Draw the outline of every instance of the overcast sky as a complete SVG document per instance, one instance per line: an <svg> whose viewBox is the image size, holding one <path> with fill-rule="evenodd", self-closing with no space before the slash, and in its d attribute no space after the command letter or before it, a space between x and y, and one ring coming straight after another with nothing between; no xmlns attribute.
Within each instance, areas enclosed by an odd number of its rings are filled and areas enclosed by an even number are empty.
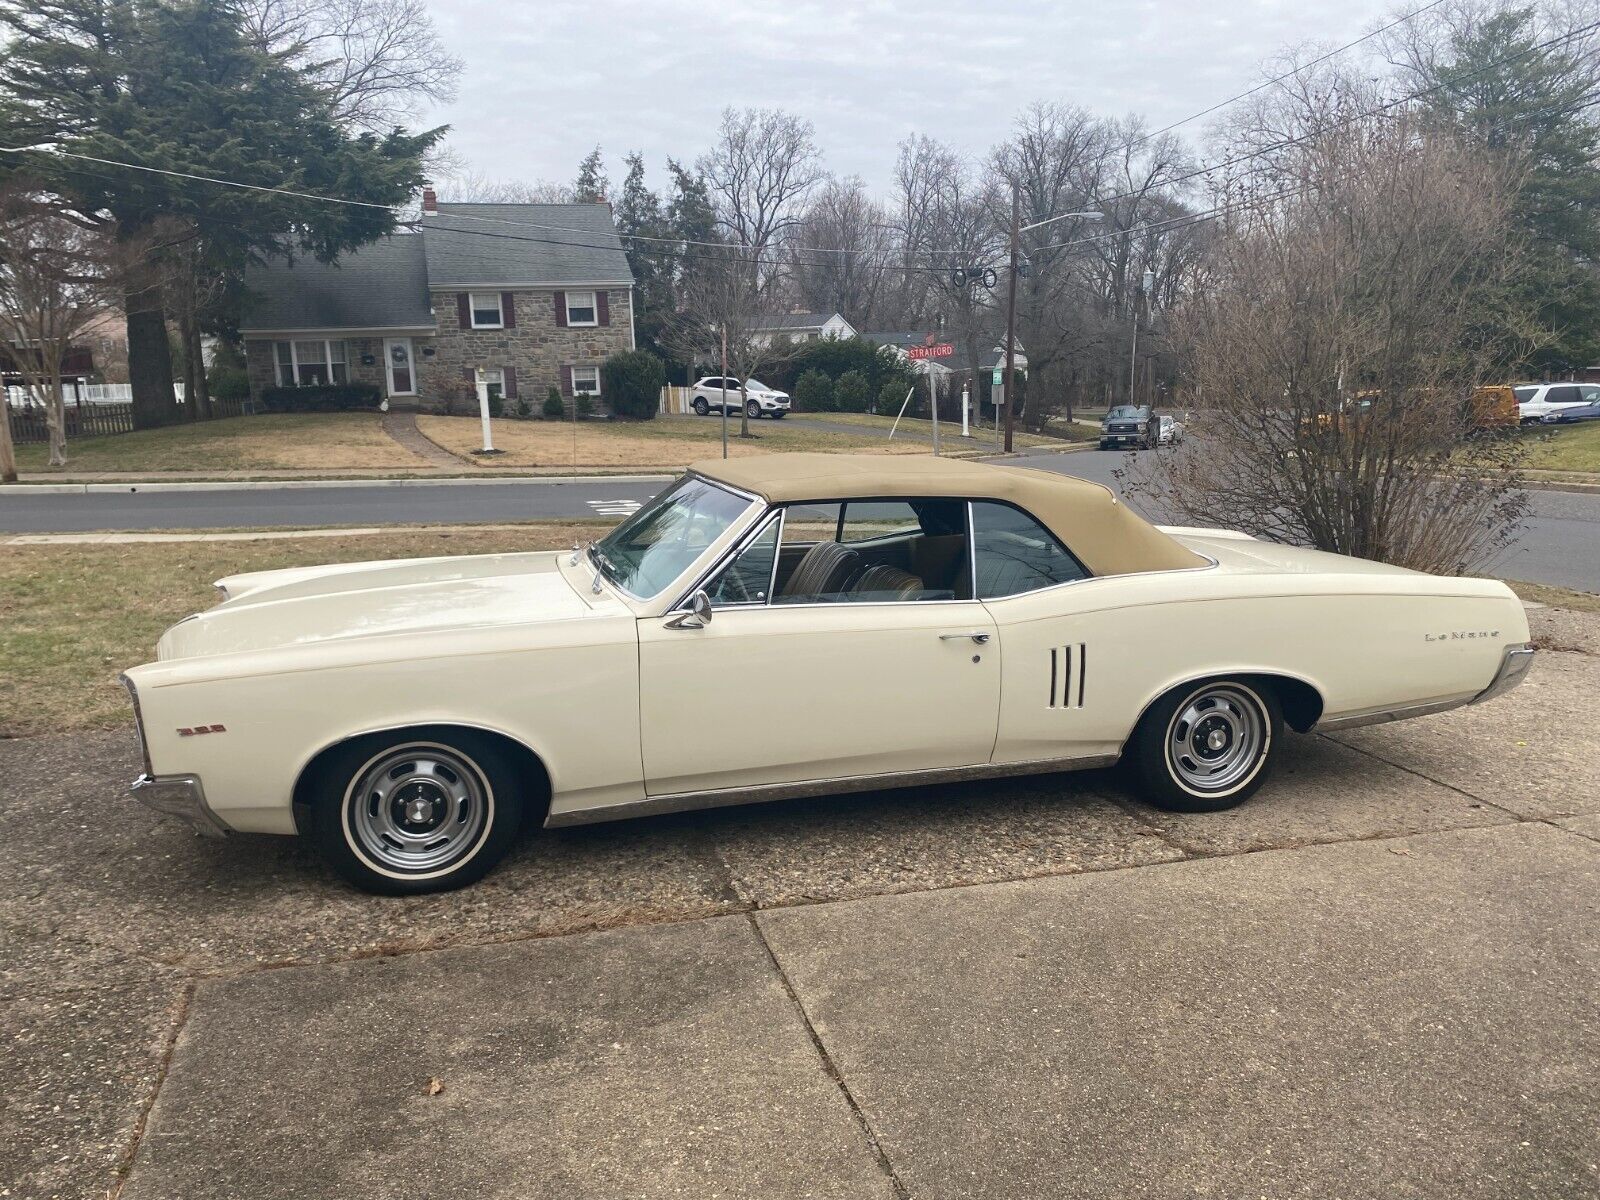
<svg viewBox="0 0 1600 1200"><path fill-rule="evenodd" d="M431 0L441 36L465 62L458 102L429 117L452 125L451 145L474 169L496 179L571 180L583 155L596 144L604 147L610 176L620 183L622 154L642 150L653 182L659 184L666 155L691 160L707 147L724 105L782 107L810 119L831 172L860 175L877 191L886 191L897 144L914 130L935 135L976 157L1002 138L1016 112L1036 99L1058 100L1110 115L1141 113L1154 128L1182 118L1264 79L1263 64L1291 45L1332 48L1367 32L1395 9L1391 0L955 0L512 0ZM1182 132L1199 135L1206 123L1197 121Z"/></svg>

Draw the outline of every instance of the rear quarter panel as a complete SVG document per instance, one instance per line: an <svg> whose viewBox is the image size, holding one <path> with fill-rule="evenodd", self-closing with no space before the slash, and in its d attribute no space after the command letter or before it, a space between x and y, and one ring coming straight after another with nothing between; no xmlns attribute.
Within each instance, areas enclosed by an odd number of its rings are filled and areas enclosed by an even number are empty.
<svg viewBox="0 0 1600 1200"><path fill-rule="evenodd" d="M1471 697L1490 684L1505 646L1527 641L1527 622L1520 603L1502 584L1484 580L1439 578L1406 572L1374 574L1239 574L1215 568L1098 579L986 603L998 624L1004 680L995 761L1013 762L1071 753L1116 754L1148 705L1166 691L1188 681L1217 675L1260 674L1287 676L1312 685L1323 698L1323 719ZM1076 672L1069 692L1060 686L1066 669Z"/></svg>

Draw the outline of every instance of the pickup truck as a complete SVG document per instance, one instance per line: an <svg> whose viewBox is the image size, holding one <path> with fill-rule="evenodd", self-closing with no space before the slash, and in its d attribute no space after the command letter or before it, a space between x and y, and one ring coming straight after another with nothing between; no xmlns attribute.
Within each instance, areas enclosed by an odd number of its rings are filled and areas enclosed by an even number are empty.
<svg viewBox="0 0 1600 1200"><path fill-rule="evenodd" d="M1149 448L1155 444L1152 408L1148 406L1121 405L1111 408L1102 422L1098 448L1104 450L1124 447Z"/></svg>

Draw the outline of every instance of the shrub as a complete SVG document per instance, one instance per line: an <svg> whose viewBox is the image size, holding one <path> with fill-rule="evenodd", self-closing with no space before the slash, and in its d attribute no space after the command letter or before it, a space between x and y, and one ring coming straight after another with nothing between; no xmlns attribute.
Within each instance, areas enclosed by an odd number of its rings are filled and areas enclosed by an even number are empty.
<svg viewBox="0 0 1600 1200"><path fill-rule="evenodd" d="M503 396L496 395L491 393L488 398L488 408L491 418L499 418L504 415L506 407L506 402Z"/></svg>
<svg viewBox="0 0 1600 1200"><path fill-rule="evenodd" d="M249 384L248 373L243 367L215 366L208 375L208 389L213 398L225 401L239 401L247 399L249 395Z"/></svg>
<svg viewBox="0 0 1600 1200"><path fill-rule="evenodd" d="M520 396L515 400L514 412L517 417L525 419L531 416L531 407L528 401L524 398Z"/></svg>
<svg viewBox="0 0 1600 1200"><path fill-rule="evenodd" d="M577 394L574 399L574 408L576 419L585 420L591 418L594 414L594 404L592 395L586 392Z"/></svg>
<svg viewBox="0 0 1600 1200"><path fill-rule="evenodd" d="M866 411L870 392L867 378L860 372L852 370L846 372L839 377L834 386L834 399L837 409L843 412L862 413Z"/></svg>
<svg viewBox="0 0 1600 1200"><path fill-rule="evenodd" d="M563 419L566 414L565 404L557 387L551 386L541 408L542 415L547 419Z"/></svg>
<svg viewBox="0 0 1600 1200"><path fill-rule="evenodd" d="M834 386L832 380L820 371L812 369L802 374L797 382L793 392L794 407L799 411L812 412L833 411L835 407Z"/></svg>
<svg viewBox="0 0 1600 1200"><path fill-rule="evenodd" d="M660 394L665 375L664 365L656 356L646 351L631 350L617 353L605 360L600 369L603 394L607 397L613 414L618 418L636 420L652 420L659 412Z"/></svg>
<svg viewBox="0 0 1600 1200"><path fill-rule="evenodd" d="M377 408L381 398L378 386L367 383L347 383L296 387L273 387L264 390L261 398L264 409L270 413L351 411Z"/></svg>
<svg viewBox="0 0 1600 1200"><path fill-rule="evenodd" d="M876 404L876 412L881 415L893 416L898 414L902 405L906 402L907 393L911 388L911 383L896 377L884 383L878 394Z"/></svg>

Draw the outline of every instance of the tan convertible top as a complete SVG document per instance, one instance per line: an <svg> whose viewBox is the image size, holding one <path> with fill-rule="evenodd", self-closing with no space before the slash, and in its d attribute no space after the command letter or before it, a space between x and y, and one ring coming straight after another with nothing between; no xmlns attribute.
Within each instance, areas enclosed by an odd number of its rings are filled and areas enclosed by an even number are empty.
<svg viewBox="0 0 1600 1200"><path fill-rule="evenodd" d="M837 500L873 497L950 497L1005 500L1033 514L1065 543L1095 576L1192 568L1205 565L1207 561L1143 520L1102 485L1050 472L929 456L896 456L795 453L754 456L735 460L706 460L693 464L689 470L762 497L771 503Z"/></svg>

